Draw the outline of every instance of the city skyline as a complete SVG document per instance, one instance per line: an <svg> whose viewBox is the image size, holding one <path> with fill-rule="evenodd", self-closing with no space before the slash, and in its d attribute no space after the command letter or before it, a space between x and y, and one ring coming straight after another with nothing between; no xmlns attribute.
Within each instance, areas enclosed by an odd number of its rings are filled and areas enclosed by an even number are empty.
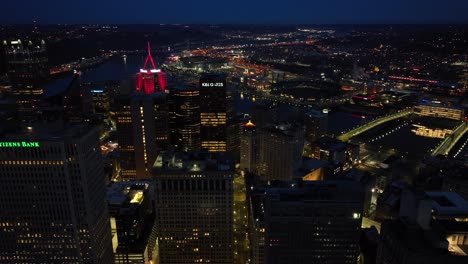
<svg viewBox="0 0 468 264"><path fill-rule="evenodd" d="M245 1L217 2L213 0L136 3L122 0L68 3L45 0L41 2L4 3L0 12L0 176L0 264L22 263L75 264L278 264L311 263L342 264L468 264L468 27L465 15L468 4L461 1L343 1Z"/></svg>

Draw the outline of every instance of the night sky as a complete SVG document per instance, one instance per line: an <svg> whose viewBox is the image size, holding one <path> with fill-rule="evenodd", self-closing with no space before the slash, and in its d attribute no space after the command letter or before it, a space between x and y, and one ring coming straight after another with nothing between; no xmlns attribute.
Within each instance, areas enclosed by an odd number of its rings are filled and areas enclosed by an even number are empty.
<svg viewBox="0 0 468 264"><path fill-rule="evenodd" d="M320 0L211 0L143 0L139 1L127 0L115 0L111 1L93 0L62 1L52 0L32 0L14 1L2 1L0 12L0 23L30 23L36 17L40 23L104 23L119 24L198 23L205 24L209 23L220 24L234 23L247 24L295 24L300 23L309 24L386 23L468 23L468 0Z"/></svg>

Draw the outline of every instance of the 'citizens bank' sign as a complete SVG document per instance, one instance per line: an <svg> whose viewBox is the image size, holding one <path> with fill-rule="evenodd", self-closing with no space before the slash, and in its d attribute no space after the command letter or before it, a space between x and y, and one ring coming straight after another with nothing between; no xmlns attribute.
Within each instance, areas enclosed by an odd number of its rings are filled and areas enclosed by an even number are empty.
<svg viewBox="0 0 468 264"><path fill-rule="evenodd" d="M21 141L17 142L0 142L0 148L36 148L40 147L39 142L30 142Z"/></svg>

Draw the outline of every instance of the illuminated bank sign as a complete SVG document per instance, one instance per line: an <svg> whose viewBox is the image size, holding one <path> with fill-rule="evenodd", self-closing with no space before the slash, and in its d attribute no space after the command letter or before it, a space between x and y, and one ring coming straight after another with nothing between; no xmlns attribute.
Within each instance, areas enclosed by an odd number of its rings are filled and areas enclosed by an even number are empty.
<svg viewBox="0 0 468 264"><path fill-rule="evenodd" d="M0 148L36 148L40 147L40 146L39 142L24 141L10 142L1 142L0 140Z"/></svg>
<svg viewBox="0 0 468 264"><path fill-rule="evenodd" d="M205 83L206 82L202 83L202 87L224 87L224 83L222 82L207 82Z"/></svg>

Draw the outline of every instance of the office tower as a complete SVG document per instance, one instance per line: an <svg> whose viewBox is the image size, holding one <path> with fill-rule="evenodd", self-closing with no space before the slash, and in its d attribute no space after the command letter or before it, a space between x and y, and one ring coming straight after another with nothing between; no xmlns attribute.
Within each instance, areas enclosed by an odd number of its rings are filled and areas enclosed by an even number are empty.
<svg viewBox="0 0 468 264"><path fill-rule="evenodd" d="M0 141L0 184L2 188L0 195L0 263L114 263L113 259L109 218L105 198L105 181L97 128L79 125L74 125L58 130L43 131L36 133L33 129L23 133L7 135Z"/></svg>
<svg viewBox="0 0 468 264"><path fill-rule="evenodd" d="M257 155L258 151L257 141L256 126L249 120L243 127L240 140L240 169L246 170L250 172L254 172L256 168Z"/></svg>
<svg viewBox="0 0 468 264"><path fill-rule="evenodd" d="M357 263L359 254L359 243L362 208L362 190L359 184L354 182L310 181L300 182L290 182L285 186L267 188L265 203L266 263L270 264L303 263Z"/></svg>
<svg viewBox="0 0 468 264"><path fill-rule="evenodd" d="M40 99L35 100L27 119L23 121L21 125L24 127L33 127L36 131L41 129L49 130L54 127L58 128L62 127L64 123L73 123L80 124L86 122L92 122L89 117L93 112L92 101L92 97L90 91L86 87L82 87L80 83L80 74L75 74L72 78L69 84L65 86L62 90L46 93L42 95Z"/></svg>
<svg viewBox="0 0 468 264"><path fill-rule="evenodd" d="M256 186L249 191L248 192L248 214L249 220L248 225L251 254L251 264L262 264L266 263L265 260L265 235L265 215L264 211L265 207L265 188L256 188Z"/></svg>
<svg viewBox="0 0 468 264"><path fill-rule="evenodd" d="M158 90L164 92L167 85L167 81L166 76L161 70L157 68L153 58L151 54L151 49L149 41L148 44L148 54L145 60L143 67L137 75L136 84L136 92L143 92L146 94L151 94ZM148 62L152 63L151 64L152 68L147 68ZM157 74L157 76L154 75Z"/></svg>
<svg viewBox="0 0 468 264"><path fill-rule="evenodd" d="M99 86L101 87L89 87L89 91L91 95L94 113L101 114L108 117L110 109L111 101L110 93L107 87L103 86Z"/></svg>
<svg viewBox="0 0 468 264"><path fill-rule="evenodd" d="M304 122L305 126L305 137L308 142L313 142L327 133L328 114L323 113L315 110L311 110L305 114Z"/></svg>
<svg viewBox="0 0 468 264"><path fill-rule="evenodd" d="M178 85L170 89L171 112L170 117L171 143L177 149L186 152L196 152L200 150L200 96L198 87L194 85Z"/></svg>
<svg viewBox="0 0 468 264"><path fill-rule="evenodd" d="M6 54L7 66L7 73L13 87L12 94L15 98L19 113L21 119L27 119L32 109L33 102L38 99L43 94L43 90L40 86L47 78L49 75L48 60L46 49L45 41L18 40L10 41L5 40L3 43Z"/></svg>
<svg viewBox="0 0 468 264"><path fill-rule="evenodd" d="M151 55L150 47L148 42L148 54L143 67L137 75L137 80L136 91L133 93L129 92L115 96L113 107L116 111L117 136L120 149L120 159L121 175L123 179L147 179L151 177L151 169L156 158L158 151L164 150L169 147L169 106L167 96L164 92L165 86L161 86L161 83L156 83L154 74L161 74L160 70L156 68L154 61ZM150 62L153 68L147 69L148 62Z"/></svg>
<svg viewBox="0 0 468 264"><path fill-rule="evenodd" d="M142 178L147 179L151 178L151 171L155 160L159 151L167 149L169 141L168 117L169 113L167 98L167 94L162 92L152 93L153 94L136 93L132 96L131 103L131 112L133 132L136 178Z"/></svg>
<svg viewBox="0 0 468 264"><path fill-rule="evenodd" d="M74 76L65 91L57 95L63 97L64 118L67 122L76 123L80 123L84 122L87 114L93 113L93 97L89 87L85 87L81 85L81 73L77 72ZM56 95L53 97L58 97Z"/></svg>
<svg viewBox="0 0 468 264"><path fill-rule="evenodd" d="M257 173L264 180L292 179L295 170L296 170L301 166L304 141L304 131L302 126L294 124L282 124L278 125L271 125L262 129L257 132L258 138L258 150Z"/></svg>
<svg viewBox="0 0 468 264"><path fill-rule="evenodd" d="M160 258L160 264L177 263L233 263L233 186L234 168L231 160L217 153L204 153L192 154L161 152L155 162L154 173L156 185L156 226L158 235Z"/></svg>
<svg viewBox="0 0 468 264"><path fill-rule="evenodd" d="M226 77L221 74L205 74L200 79L200 103L201 141L201 149L211 152L223 152L227 151L227 106L226 83Z"/></svg>
<svg viewBox="0 0 468 264"><path fill-rule="evenodd" d="M116 99L115 97L113 107L115 113L116 127L117 131L116 135L119 146L119 156L120 174L123 179L129 179L136 178L136 174L134 138L133 132L131 104L131 95L116 95Z"/></svg>
<svg viewBox="0 0 468 264"><path fill-rule="evenodd" d="M107 197L109 212L111 219L111 225L113 238L112 240L116 264L129 264L127 263L137 264L158 263L158 259L156 239L156 232L154 222L154 216L152 196L154 195L152 190L153 186L149 182L135 181L130 181L126 182L118 182L114 183L108 188Z"/></svg>
<svg viewBox="0 0 468 264"><path fill-rule="evenodd" d="M239 162L240 158L240 138L242 129L245 123L244 120L245 119L241 116L235 116L231 118L228 118L226 132L227 130L227 152L231 153L233 159Z"/></svg>

